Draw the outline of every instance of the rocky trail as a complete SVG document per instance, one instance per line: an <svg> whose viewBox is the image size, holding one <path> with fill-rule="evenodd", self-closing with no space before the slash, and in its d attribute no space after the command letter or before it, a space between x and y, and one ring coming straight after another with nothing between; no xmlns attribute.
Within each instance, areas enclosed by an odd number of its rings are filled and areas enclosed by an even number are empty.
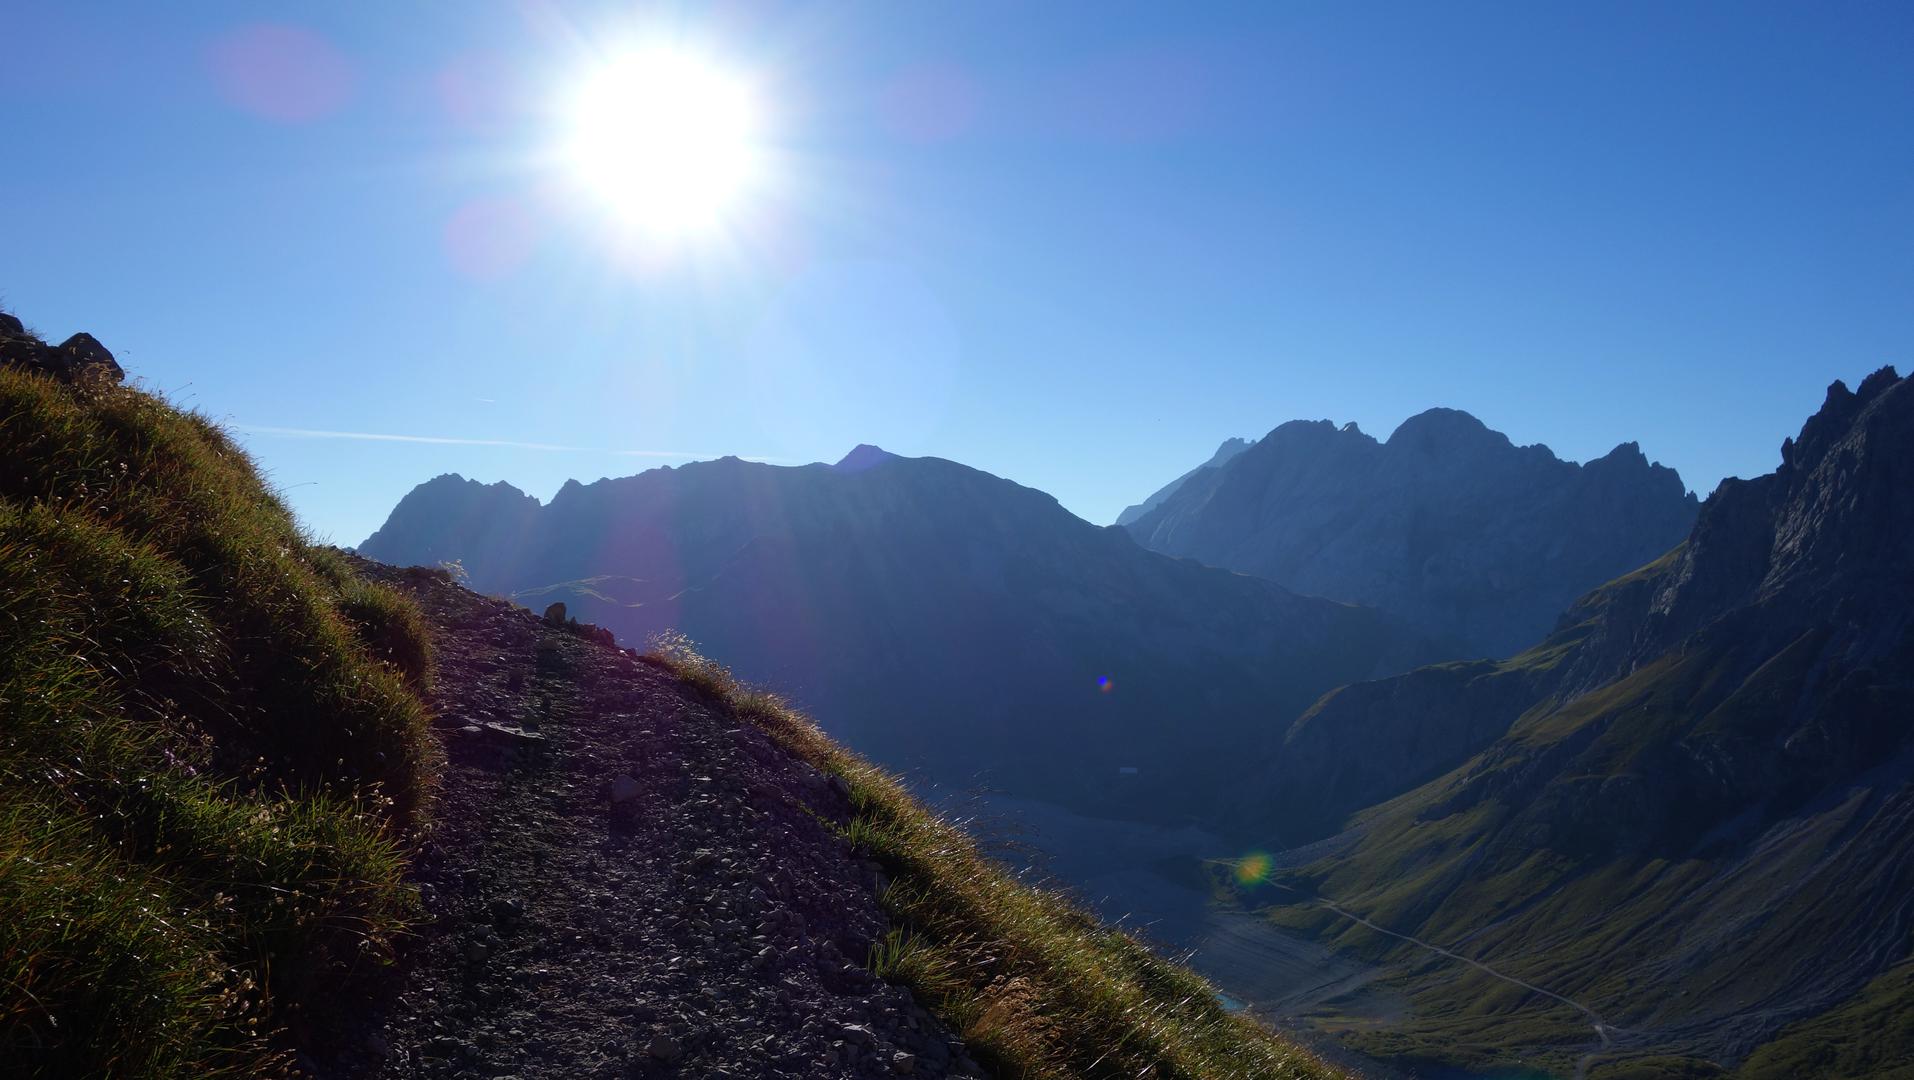
<svg viewBox="0 0 1914 1080"><path fill-rule="evenodd" d="M367 564L365 571L412 592L435 629L438 669L435 713L449 762L417 873L431 919L403 957L390 994L334 1058L308 1062L325 1077L517 1077L521 1078L982 1076L960 1041L915 1003L908 990L876 978L864 965L887 928L874 866L858 859L837 830L851 818L846 789L652 662L427 574Z"/></svg>

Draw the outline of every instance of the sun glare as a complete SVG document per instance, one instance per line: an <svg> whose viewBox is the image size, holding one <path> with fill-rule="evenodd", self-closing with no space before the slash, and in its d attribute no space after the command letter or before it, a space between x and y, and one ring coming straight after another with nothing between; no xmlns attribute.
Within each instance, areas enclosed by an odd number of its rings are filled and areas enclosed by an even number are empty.
<svg viewBox="0 0 1914 1080"><path fill-rule="evenodd" d="M758 176L758 109L748 86L736 75L695 54L664 48L622 55L584 78L570 104L566 155L576 178L626 225L649 233L675 236L707 230L723 223Z"/></svg>

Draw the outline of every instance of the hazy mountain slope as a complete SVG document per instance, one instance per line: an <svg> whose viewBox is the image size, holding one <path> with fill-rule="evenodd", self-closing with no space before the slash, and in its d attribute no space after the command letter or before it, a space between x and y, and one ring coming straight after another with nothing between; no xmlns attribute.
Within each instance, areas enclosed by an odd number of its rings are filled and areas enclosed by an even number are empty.
<svg viewBox="0 0 1914 1080"><path fill-rule="evenodd" d="M1795 1021L1789 1054L1837 1054L1844 1026L1907 1010L1904 979L1876 984L1866 1005L1844 1006L1867 982L1907 959L1914 907L1914 511L1914 383L1884 368L1851 393L1838 382L1770 476L1726 483L1707 501L1687 542L1663 559L1584 598L1547 643L1502 665L1417 673L1336 695L1288 734L1292 744L1316 728L1352 727L1329 742L1478 741L1485 711L1509 719L1508 729L1445 775L1362 814L1351 833L1289 857L1282 885L1326 897L1390 930L1439 944L1584 1004L1615 1029L1602 1059L1678 1053L1732 1064ZM1369 1040L1377 1052L1515 1053L1562 1063L1595 1044L1586 1020L1565 1007L1512 1009L1522 993L1480 971L1458 967L1304 902L1274 913L1401 962L1417 1013L1400 1034ZM1306 768L1293 768L1278 782L1307 784Z"/></svg>
<svg viewBox="0 0 1914 1080"><path fill-rule="evenodd" d="M1650 464L1632 442L1584 465L1560 461L1544 446L1518 447L1465 412L1434 408L1407 420L1384 442L1327 421L1286 423L1223 466L1198 470L1158 506L1127 525L1143 546L1268 578L1298 592L1380 607L1431 633L1458 640L1475 656L1507 656L1538 639L1576 596L1663 553L1687 532L1697 505L1673 470Z"/></svg>
<svg viewBox="0 0 1914 1080"><path fill-rule="evenodd" d="M464 548L440 526L498 498L494 489L442 479L415 490L362 550L385 560L461 557L476 586L543 605L555 598L634 643L667 628L681 630L750 680L786 688L851 745L897 767L923 767L936 779L967 785L980 770L1015 791L1082 804L1143 806L1158 814L1208 805L1220 782L1237 783L1237 752L1250 732L1280 727L1329 686L1407 666L1423 645L1372 610L1295 595L1271 583L1146 552L1119 529L1092 526L1065 512L1050 496L948 461L859 453L843 465L783 468L728 459L562 488L511 555Z"/></svg>
<svg viewBox="0 0 1914 1080"><path fill-rule="evenodd" d="M401 504L402 513L396 511L383 527L359 547L369 552L403 545L409 553L408 565L436 566L464 558L482 566L500 564L521 548L529 535L540 508L538 500L503 482L483 485L448 474L427 482L412 493L418 497Z"/></svg>
<svg viewBox="0 0 1914 1080"><path fill-rule="evenodd" d="M1216 467L1234 458L1252 445L1250 440L1239 438L1230 438L1223 442L1209 460L1186 472L1154 492L1139 503L1128 506L1117 517L1115 525L1126 526L1159 505L1189 479L1204 469Z"/></svg>

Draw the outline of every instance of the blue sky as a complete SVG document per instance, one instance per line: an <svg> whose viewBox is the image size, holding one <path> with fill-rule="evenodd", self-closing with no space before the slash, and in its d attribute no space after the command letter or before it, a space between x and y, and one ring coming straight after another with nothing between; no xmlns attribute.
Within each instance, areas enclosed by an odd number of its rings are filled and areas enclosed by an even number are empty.
<svg viewBox="0 0 1914 1080"><path fill-rule="evenodd" d="M1099 523L1236 435L1257 435L1290 418L1354 420L1376 435L1429 405L1465 408L1515 439L1583 460L1632 439L1705 494L1722 475L1763 473L1831 381L1914 358L1914 9L1902 4L966 4L640 5L10 5L0 87L12 151L1 181L0 301L52 338L89 329L149 384L232 424L316 533L359 542L412 484L448 470L549 496L560 484L726 452L792 462L834 459L858 441L953 458L1039 488ZM604 206L579 197L550 160L562 91L613 42L639 32L689 42L753 82L765 104L766 182L723 234L636 262L612 243ZM293 432L363 433L460 442L374 440Z"/></svg>

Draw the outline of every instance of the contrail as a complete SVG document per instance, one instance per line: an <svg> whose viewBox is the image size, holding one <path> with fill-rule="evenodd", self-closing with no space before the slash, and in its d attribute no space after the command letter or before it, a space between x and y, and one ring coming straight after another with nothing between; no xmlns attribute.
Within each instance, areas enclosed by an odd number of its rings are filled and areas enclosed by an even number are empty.
<svg viewBox="0 0 1914 1080"><path fill-rule="evenodd" d="M624 456L689 459L721 456L675 451L623 449L610 450L588 447L512 440L434 436L314 429L235 423L234 428L250 433L305 438L341 439L443 445L488 446L543 451L614 454Z"/></svg>

